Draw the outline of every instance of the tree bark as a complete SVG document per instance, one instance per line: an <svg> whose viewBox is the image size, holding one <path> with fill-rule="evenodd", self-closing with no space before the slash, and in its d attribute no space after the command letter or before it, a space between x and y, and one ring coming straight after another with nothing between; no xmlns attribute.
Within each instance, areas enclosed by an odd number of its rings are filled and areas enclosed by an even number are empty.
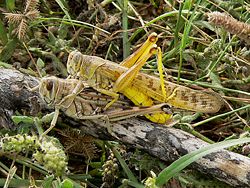
<svg viewBox="0 0 250 188"><path fill-rule="evenodd" d="M77 126L87 134L89 134L100 139L112 140L117 139L121 142L146 151L152 155L157 157L165 161L171 162L176 160L181 156L208 145L207 143L197 138L192 135L181 130L165 127L137 118L130 118L119 122L109 123L112 127L112 136L107 130L107 124L101 120L94 120L78 121L70 119L70 124L73 126ZM32 114L36 114L37 111L43 110L47 110L48 108L44 103L37 92L30 92L25 85L32 87L38 84L38 79L24 74L18 71L9 69L0 69L0 122L2 127L9 128L13 127L10 117L15 110L30 110ZM244 187L250 187L250 159L242 155L225 150L221 150L210 154L198 160L190 166L204 173L212 176L233 186Z"/></svg>

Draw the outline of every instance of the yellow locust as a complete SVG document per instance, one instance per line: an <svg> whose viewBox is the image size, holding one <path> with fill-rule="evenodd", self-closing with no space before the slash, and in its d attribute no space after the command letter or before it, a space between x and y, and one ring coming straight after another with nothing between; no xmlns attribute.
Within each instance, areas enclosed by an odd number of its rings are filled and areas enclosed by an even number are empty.
<svg viewBox="0 0 250 188"><path fill-rule="evenodd" d="M63 79L52 76L42 78L38 86L40 95L47 104L55 108L55 112L51 124L50 128L45 131L42 135L46 135L55 125L59 114L59 110L63 110L66 115L75 119L83 120L90 119L102 119L108 121L108 122L121 120L137 116L153 113L170 113L169 108L167 104L161 104L155 105L148 107L131 107L130 101L122 99L117 100L108 110L104 110L104 108L108 102L112 101L112 97L102 94L96 91L89 87L87 83L81 82L82 86L73 101L66 97L71 94L79 82L79 80L73 79Z"/></svg>
<svg viewBox="0 0 250 188"><path fill-rule="evenodd" d="M216 95L215 94L191 89L187 87L163 80L161 62L161 49L155 45L158 37L156 33L152 33L144 44L133 54L126 59L120 64L115 63L95 56L84 55L77 51L73 51L69 55L67 63L67 69L72 78L77 78L81 81L86 81L89 86L102 93L113 97L114 100L107 104L106 108L109 107L118 99L119 93L123 94L132 101L135 105L144 106L151 106L155 103L167 103L176 107L197 112L212 113L218 112L222 105L221 98ZM159 74L160 72L160 78L139 72L140 69L153 54L157 54ZM170 118L169 114L160 113L153 116L145 116L153 122L164 123ZM76 87L73 93L76 93L79 87Z"/></svg>

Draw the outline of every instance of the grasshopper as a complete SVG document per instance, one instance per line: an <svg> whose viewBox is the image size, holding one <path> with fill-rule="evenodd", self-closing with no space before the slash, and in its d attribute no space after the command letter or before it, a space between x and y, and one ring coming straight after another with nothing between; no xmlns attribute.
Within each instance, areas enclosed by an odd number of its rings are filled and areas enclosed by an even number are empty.
<svg viewBox="0 0 250 188"><path fill-rule="evenodd" d="M168 112L170 117L169 108L167 104L161 104L155 105L148 107L131 107L129 101L122 100L118 100L114 103L110 109L104 111L104 107L106 106L106 103L112 101L112 97L107 96L100 93L90 88L87 83L81 82L81 89L76 95L73 101L66 97L73 92L74 88L79 84L79 80L73 79L61 79L54 76L47 77L42 78L39 84L39 92L44 101L50 106L55 107L55 112L51 124L51 126L42 134L45 135L55 126L57 119L59 115L59 110L63 110L66 115L75 119L83 120L84 119L100 119L107 120L108 122L121 120L136 116L145 115L152 113L160 114L162 113L167 114Z"/></svg>
<svg viewBox="0 0 250 188"><path fill-rule="evenodd" d="M163 79L161 63L162 57L161 49L156 46L157 37L157 33L152 33L144 44L133 54L126 59L120 64L115 63L95 56L84 55L77 51L73 51L69 55L67 63L67 69L71 77L80 79L79 83L85 81L96 90L102 93L114 97L113 101L107 104L106 108L112 105L117 100L119 95L118 92L123 94L132 101L135 105L144 106L149 106L153 105L155 101L162 103L167 103L176 107L197 112L210 113L215 113L221 108L222 104L221 98L214 94L191 89L187 87L170 82ZM154 54L157 54L158 64L160 74L160 78L152 76L139 72L139 71L146 62L148 58ZM146 117L154 122L156 121L150 117ZM156 120L159 123L164 123L166 122ZM161 117L162 114L158 116L156 117ZM76 86L75 93L77 90Z"/></svg>

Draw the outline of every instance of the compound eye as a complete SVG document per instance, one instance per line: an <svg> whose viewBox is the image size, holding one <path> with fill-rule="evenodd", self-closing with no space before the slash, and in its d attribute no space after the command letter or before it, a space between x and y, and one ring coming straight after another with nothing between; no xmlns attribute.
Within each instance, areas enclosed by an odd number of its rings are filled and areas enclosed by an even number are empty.
<svg viewBox="0 0 250 188"><path fill-rule="evenodd" d="M172 114L173 113L172 110L171 106L167 104L166 104L161 107L164 112L168 114Z"/></svg>
<svg viewBox="0 0 250 188"><path fill-rule="evenodd" d="M48 91L51 91L53 87L53 81L48 81L46 87Z"/></svg>

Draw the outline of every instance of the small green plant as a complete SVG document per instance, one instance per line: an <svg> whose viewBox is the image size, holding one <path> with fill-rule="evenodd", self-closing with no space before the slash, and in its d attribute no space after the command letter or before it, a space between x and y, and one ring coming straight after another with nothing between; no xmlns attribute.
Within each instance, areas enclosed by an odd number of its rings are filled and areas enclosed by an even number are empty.
<svg viewBox="0 0 250 188"><path fill-rule="evenodd" d="M51 137L45 137L41 140L37 139L39 138L35 136L33 136L17 134L18 135L13 136L9 136L7 135L2 138L0 144L3 153L10 154L14 154L12 153L19 154L24 153L28 154L30 152L32 153L32 157L40 164L46 168L49 172L51 172L57 176L61 176L61 175L65 174L67 167L67 158L62 146L59 142L58 139Z"/></svg>

